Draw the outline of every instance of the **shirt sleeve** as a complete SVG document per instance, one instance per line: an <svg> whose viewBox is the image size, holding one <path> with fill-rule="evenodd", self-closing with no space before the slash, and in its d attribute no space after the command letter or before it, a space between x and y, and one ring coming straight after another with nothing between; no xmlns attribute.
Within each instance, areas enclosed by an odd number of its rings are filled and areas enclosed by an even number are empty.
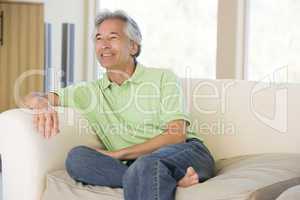
<svg viewBox="0 0 300 200"><path fill-rule="evenodd" d="M181 120L179 119L185 120L190 126L191 122L190 117L188 114L186 110L185 101L182 89L182 87L178 78L174 73L170 71L167 71L163 74L161 86L160 115L160 120L162 125L165 126L170 122L174 120Z"/></svg>
<svg viewBox="0 0 300 200"><path fill-rule="evenodd" d="M66 107L70 107L78 109L85 109L91 105L92 93L92 88L86 83L80 83L73 85L69 86L52 91L54 93L58 95L59 99L60 105Z"/></svg>
<svg viewBox="0 0 300 200"><path fill-rule="evenodd" d="M66 91L72 86L68 86L70 87L56 89L56 90L51 91L49 92L54 93L59 96L59 102L60 106L64 106L66 107L68 106L66 102L65 104L65 100L64 98Z"/></svg>

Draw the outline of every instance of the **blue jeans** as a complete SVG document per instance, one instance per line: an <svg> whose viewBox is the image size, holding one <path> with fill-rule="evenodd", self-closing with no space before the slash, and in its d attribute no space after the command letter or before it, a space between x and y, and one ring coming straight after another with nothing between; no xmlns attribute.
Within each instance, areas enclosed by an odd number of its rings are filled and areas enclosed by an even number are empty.
<svg viewBox="0 0 300 200"><path fill-rule="evenodd" d="M165 146L151 153L142 156L134 160L130 160L125 164L118 160L98 152L91 148L84 146L79 146L74 148L70 151L66 160L66 169L68 173L74 180L91 185L106 186L114 188L123 187L125 200L171 200L175 199L175 194L177 182L184 176L188 167L192 166L199 175L199 183L211 178L214 174L214 160L210 153L203 143L196 139L187 139L185 143L175 144Z"/></svg>

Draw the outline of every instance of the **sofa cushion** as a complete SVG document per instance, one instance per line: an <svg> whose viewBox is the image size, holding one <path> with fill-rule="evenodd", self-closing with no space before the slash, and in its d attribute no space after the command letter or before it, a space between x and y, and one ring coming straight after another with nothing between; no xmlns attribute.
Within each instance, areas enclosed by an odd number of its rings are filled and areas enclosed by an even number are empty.
<svg viewBox="0 0 300 200"><path fill-rule="evenodd" d="M43 196L43 200L47 200L60 199L69 200L97 200L101 199L110 200L118 200L122 199L123 193L122 189L118 188L111 188L107 187L95 186L83 185L82 183L74 181L67 173L65 170L59 170L51 173L47 175L47 182L46 189Z"/></svg>
<svg viewBox="0 0 300 200"><path fill-rule="evenodd" d="M273 200L277 198L280 194L289 188L294 187L292 186L300 185L300 177L296 177L298 178L294 178L283 181L278 182L267 186L257 190L252 193L249 199L250 200Z"/></svg>
<svg viewBox="0 0 300 200"><path fill-rule="evenodd" d="M300 185L298 185L293 187L292 187L283 192L276 200L299 200L300 198Z"/></svg>
<svg viewBox="0 0 300 200"><path fill-rule="evenodd" d="M249 198L251 194L258 189L274 183L296 177L300 176L300 154L262 154L260 155L256 155L242 156L219 160L216 165L216 176L208 181L186 188L178 188L176 192L176 200L189 200L198 197L202 199L212 200L216 199L229 200L244 200ZM123 199L122 196L123 191L120 188L114 189L106 187L94 186L85 186L71 179L64 170L60 170L48 174L47 179L47 184L43 200L60 199L63 195L64 199L77 200L89 199L90 200L98 199L117 200Z"/></svg>

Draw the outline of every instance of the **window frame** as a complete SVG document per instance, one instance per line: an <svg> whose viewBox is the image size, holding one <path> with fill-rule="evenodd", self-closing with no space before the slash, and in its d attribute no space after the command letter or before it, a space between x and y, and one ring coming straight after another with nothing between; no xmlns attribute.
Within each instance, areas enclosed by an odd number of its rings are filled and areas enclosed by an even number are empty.
<svg viewBox="0 0 300 200"><path fill-rule="evenodd" d="M248 19L249 0L225 0L227 1L218 0L217 17L217 44L215 74L216 79L234 79L247 80L247 41L248 24L249 17ZM89 51L87 54L87 66L93 66L92 69L87 69L86 78L88 80L94 80L98 78L96 73L98 66L94 50L94 45L87 41ZM88 9L90 10L88 19L90 24L96 16L98 9L101 4L101 0L94 0L89 4ZM94 32L94 27L89 26L89 35ZM88 40L92 41L90 36Z"/></svg>

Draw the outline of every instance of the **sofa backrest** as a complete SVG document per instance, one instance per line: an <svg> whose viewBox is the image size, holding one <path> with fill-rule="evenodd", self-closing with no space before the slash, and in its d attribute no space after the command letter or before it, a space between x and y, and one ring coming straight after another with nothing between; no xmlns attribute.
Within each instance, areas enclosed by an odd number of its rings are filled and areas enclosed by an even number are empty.
<svg viewBox="0 0 300 200"><path fill-rule="evenodd" d="M208 80L182 79L184 93L187 98L187 105L193 121L191 127L201 135L205 142L212 152L216 159L240 155L263 153L288 152L289 153L300 153L300 105L300 84L277 84L238 80Z"/></svg>

